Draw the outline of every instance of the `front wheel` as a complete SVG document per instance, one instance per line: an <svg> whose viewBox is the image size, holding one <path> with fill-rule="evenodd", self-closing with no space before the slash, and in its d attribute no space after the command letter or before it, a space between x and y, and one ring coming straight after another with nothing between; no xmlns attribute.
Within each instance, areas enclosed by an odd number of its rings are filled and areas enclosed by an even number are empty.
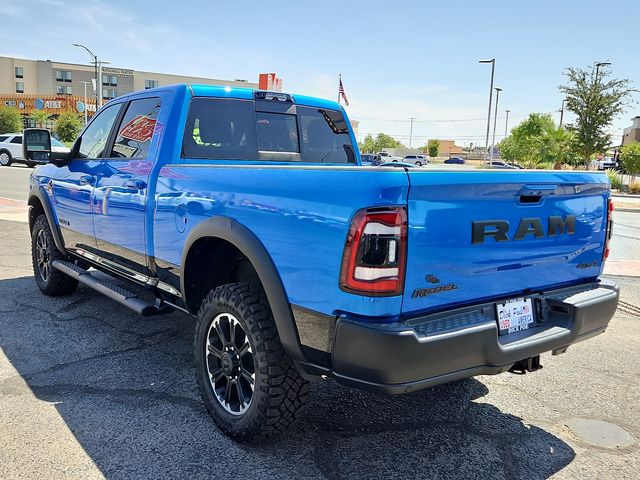
<svg viewBox="0 0 640 480"><path fill-rule="evenodd" d="M415 164L417 167L421 167L422 165L423 164L419 161L418 160Z"/></svg>
<svg viewBox="0 0 640 480"><path fill-rule="evenodd" d="M195 332L194 349L197 378L202 396L207 409L219 428L231 438L241 441L247 441L257 437L265 437L285 429L298 418L308 392L308 382L301 377L280 343L270 307L261 286L245 283L235 283L218 287L207 295L199 310Z"/></svg>
<svg viewBox="0 0 640 480"><path fill-rule="evenodd" d="M53 235L46 217L43 213L35 220L32 232L32 259L34 274L37 285L42 292L48 295L53 296L67 295L74 292L78 285L78 281L72 278L52 267L53 260L65 260L64 256L57 248L54 242Z"/></svg>
<svg viewBox="0 0 640 480"><path fill-rule="evenodd" d="M0 151L0 165L3 166L10 166L12 163L12 158L11 153L5 150L1 150L3 151Z"/></svg>

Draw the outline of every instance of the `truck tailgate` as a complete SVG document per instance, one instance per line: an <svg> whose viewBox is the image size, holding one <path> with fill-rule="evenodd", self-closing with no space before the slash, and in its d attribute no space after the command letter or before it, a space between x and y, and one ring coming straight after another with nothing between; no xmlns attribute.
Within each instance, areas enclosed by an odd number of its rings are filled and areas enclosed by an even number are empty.
<svg viewBox="0 0 640 480"><path fill-rule="evenodd" d="M573 284L597 277L601 271L606 231L607 201L609 194L609 183L605 175L585 172L514 171L412 171L408 172L410 186L408 196L408 220L409 224L407 266L402 311L403 315L481 301L525 294L547 287Z"/></svg>

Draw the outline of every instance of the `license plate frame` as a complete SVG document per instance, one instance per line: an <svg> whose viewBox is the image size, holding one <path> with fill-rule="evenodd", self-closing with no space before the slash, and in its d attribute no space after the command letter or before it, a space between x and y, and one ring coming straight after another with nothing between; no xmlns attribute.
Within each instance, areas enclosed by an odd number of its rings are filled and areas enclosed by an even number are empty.
<svg viewBox="0 0 640 480"><path fill-rule="evenodd" d="M495 306L496 312L496 318L499 334L500 336L527 330L536 323L534 304L532 298L518 297L520 298L509 299L502 302L496 302Z"/></svg>

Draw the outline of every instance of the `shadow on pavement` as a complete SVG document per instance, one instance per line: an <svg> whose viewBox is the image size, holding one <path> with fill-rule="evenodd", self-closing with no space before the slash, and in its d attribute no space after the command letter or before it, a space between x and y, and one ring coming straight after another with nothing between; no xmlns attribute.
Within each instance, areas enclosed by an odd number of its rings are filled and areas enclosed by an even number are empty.
<svg viewBox="0 0 640 480"><path fill-rule="evenodd" d="M72 297L46 298L37 289L31 276L0 281L0 346L37 398L52 403L84 449L107 478L211 478L215 477L286 478L546 478L570 463L576 455L569 445L543 429L525 424L519 417L504 413L493 405L475 401L489 392L482 382L472 379L402 396L377 395L346 388L331 381L313 384L305 417L284 435L257 445L236 445L217 431L200 400L193 370L191 341L193 321L181 314L145 319L82 287ZM18 379L0 381L0 397L29 394L16 387Z"/></svg>

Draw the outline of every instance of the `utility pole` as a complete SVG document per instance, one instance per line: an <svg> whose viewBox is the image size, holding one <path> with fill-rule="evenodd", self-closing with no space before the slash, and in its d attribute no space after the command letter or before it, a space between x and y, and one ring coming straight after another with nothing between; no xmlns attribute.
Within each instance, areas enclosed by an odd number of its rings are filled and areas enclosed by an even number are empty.
<svg viewBox="0 0 640 480"><path fill-rule="evenodd" d="M491 73L490 90L487 123L486 135L485 150L485 156L484 160L483 169L486 163L488 155L490 126L493 88L495 68L495 58L488 60L481 60L478 62L483 64L490 63L492 64Z"/></svg>
<svg viewBox="0 0 640 480"><path fill-rule="evenodd" d="M409 144L409 148L412 148L412 139L413 123L416 118L414 117L410 117L410 133Z"/></svg>
<svg viewBox="0 0 640 480"><path fill-rule="evenodd" d="M495 135L496 131L497 115L498 107L499 95L502 90L501 88L497 87L495 88L496 92L496 102L494 116L494 122L493 133L491 149L490 154L490 160L493 160L493 153L495 145Z"/></svg>
<svg viewBox="0 0 640 480"><path fill-rule="evenodd" d="M510 110L506 109L508 110L505 110L506 114L505 127L505 131L504 138L506 138L508 134L508 122Z"/></svg>
<svg viewBox="0 0 640 480"><path fill-rule="evenodd" d="M568 99L563 99L562 102L561 106L559 127L562 127L563 123L563 117L565 104L567 100Z"/></svg>

